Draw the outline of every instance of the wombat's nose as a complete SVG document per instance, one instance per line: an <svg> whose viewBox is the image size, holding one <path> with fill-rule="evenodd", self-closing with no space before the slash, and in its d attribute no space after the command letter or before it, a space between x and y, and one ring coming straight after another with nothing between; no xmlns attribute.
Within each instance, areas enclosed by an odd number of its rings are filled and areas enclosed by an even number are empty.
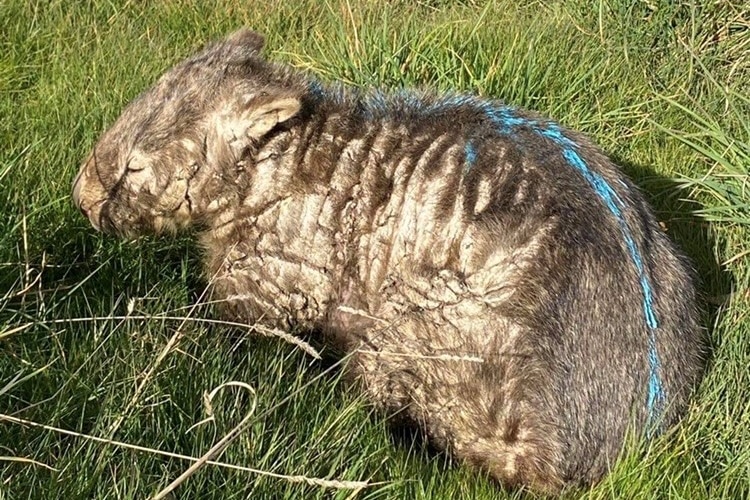
<svg viewBox="0 0 750 500"><path fill-rule="evenodd" d="M85 166L79 172L73 182L73 191L72 195L74 203L81 212L91 223L95 229L99 230L100 224L99 220L102 200L92 203L92 195L91 190L94 189L94 193L98 195L97 184L91 185L90 179L87 179Z"/></svg>
<svg viewBox="0 0 750 500"><path fill-rule="evenodd" d="M81 169L73 182L73 194L72 194L75 205L87 216L86 210L82 207L80 199L81 179L83 171Z"/></svg>

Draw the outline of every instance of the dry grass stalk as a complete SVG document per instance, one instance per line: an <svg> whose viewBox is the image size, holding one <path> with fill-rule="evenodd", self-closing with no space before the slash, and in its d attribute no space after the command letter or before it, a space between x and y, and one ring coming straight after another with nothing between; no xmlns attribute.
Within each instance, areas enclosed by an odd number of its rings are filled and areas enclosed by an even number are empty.
<svg viewBox="0 0 750 500"><path fill-rule="evenodd" d="M92 441L142 452L150 453L162 456L195 462L201 459L157 449L135 445L128 443L80 433L0 413L0 421L4 421L38 428L57 433L81 438ZM288 481L294 483L303 483L313 486L317 486L325 488L357 490L377 484L366 481L343 481L318 478L301 475L285 475L217 461L207 460L205 464L251 473Z"/></svg>

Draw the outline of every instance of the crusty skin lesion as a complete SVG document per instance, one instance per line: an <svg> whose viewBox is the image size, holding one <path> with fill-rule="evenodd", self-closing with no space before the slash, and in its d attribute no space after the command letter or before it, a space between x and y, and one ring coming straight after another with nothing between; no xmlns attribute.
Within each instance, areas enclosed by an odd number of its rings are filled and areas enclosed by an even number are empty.
<svg viewBox="0 0 750 500"><path fill-rule="evenodd" d="M703 370L703 347L689 265L660 230L640 193L599 150L578 134L565 130L565 141L575 141L589 168L615 189L626 209L619 227L585 179L568 164L557 143L527 124L547 121L519 110L512 129L500 129L486 110L500 103L415 91L387 94L324 86L308 75L264 60L260 35L244 29L179 64L129 105L93 149L74 182L74 200L97 229L129 236L194 227L205 250L205 273L226 317L283 328L300 327L320 332L323 340L351 358L347 367L376 406L420 424L437 445L482 468L504 484L555 493L569 484L587 485L598 481L615 462L629 428L639 432L650 426L645 404L649 373L649 331L643 320L641 278L629 258L620 225L627 224L654 290L661 380L670 399L659 418L660 429L677 422Z"/></svg>

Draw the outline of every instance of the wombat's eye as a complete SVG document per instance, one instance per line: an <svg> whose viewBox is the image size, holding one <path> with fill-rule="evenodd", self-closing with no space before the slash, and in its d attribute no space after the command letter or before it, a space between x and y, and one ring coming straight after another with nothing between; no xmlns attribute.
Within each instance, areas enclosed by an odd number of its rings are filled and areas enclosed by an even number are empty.
<svg viewBox="0 0 750 500"><path fill-rule="evenodd" d="M129 158L126 164L126 170L129 171L139 171L143 170L146 166L144 162L140 161L136 158L130 157L132 158Z"/></svg>

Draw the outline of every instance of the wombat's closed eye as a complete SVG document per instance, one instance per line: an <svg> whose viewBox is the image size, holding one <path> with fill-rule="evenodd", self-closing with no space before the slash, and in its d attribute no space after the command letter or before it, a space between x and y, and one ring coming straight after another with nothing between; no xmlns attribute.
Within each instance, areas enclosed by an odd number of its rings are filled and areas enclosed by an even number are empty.
<svg viewBox="0 0 750 500"><path fill-rule="evenodd" d="M194 226L207 250L205 273L226 317L280 327L301 326L322 332L322 340L350 357L347 369L376 406L413 418L439 447L483 469L502 482L554 493L569 484L588 485L600 479L614 463L629 429L649 438L679 421L703 370L703 342L688 263L661 231L643 197L603 153L582 136L544 118L479 97L405 90L393 93L325 86L307 74L264 60L260 35L242 30L177 65L127 107L116 123L102 136L74 182L74 200L96 228L128 235Z"/></svg>

